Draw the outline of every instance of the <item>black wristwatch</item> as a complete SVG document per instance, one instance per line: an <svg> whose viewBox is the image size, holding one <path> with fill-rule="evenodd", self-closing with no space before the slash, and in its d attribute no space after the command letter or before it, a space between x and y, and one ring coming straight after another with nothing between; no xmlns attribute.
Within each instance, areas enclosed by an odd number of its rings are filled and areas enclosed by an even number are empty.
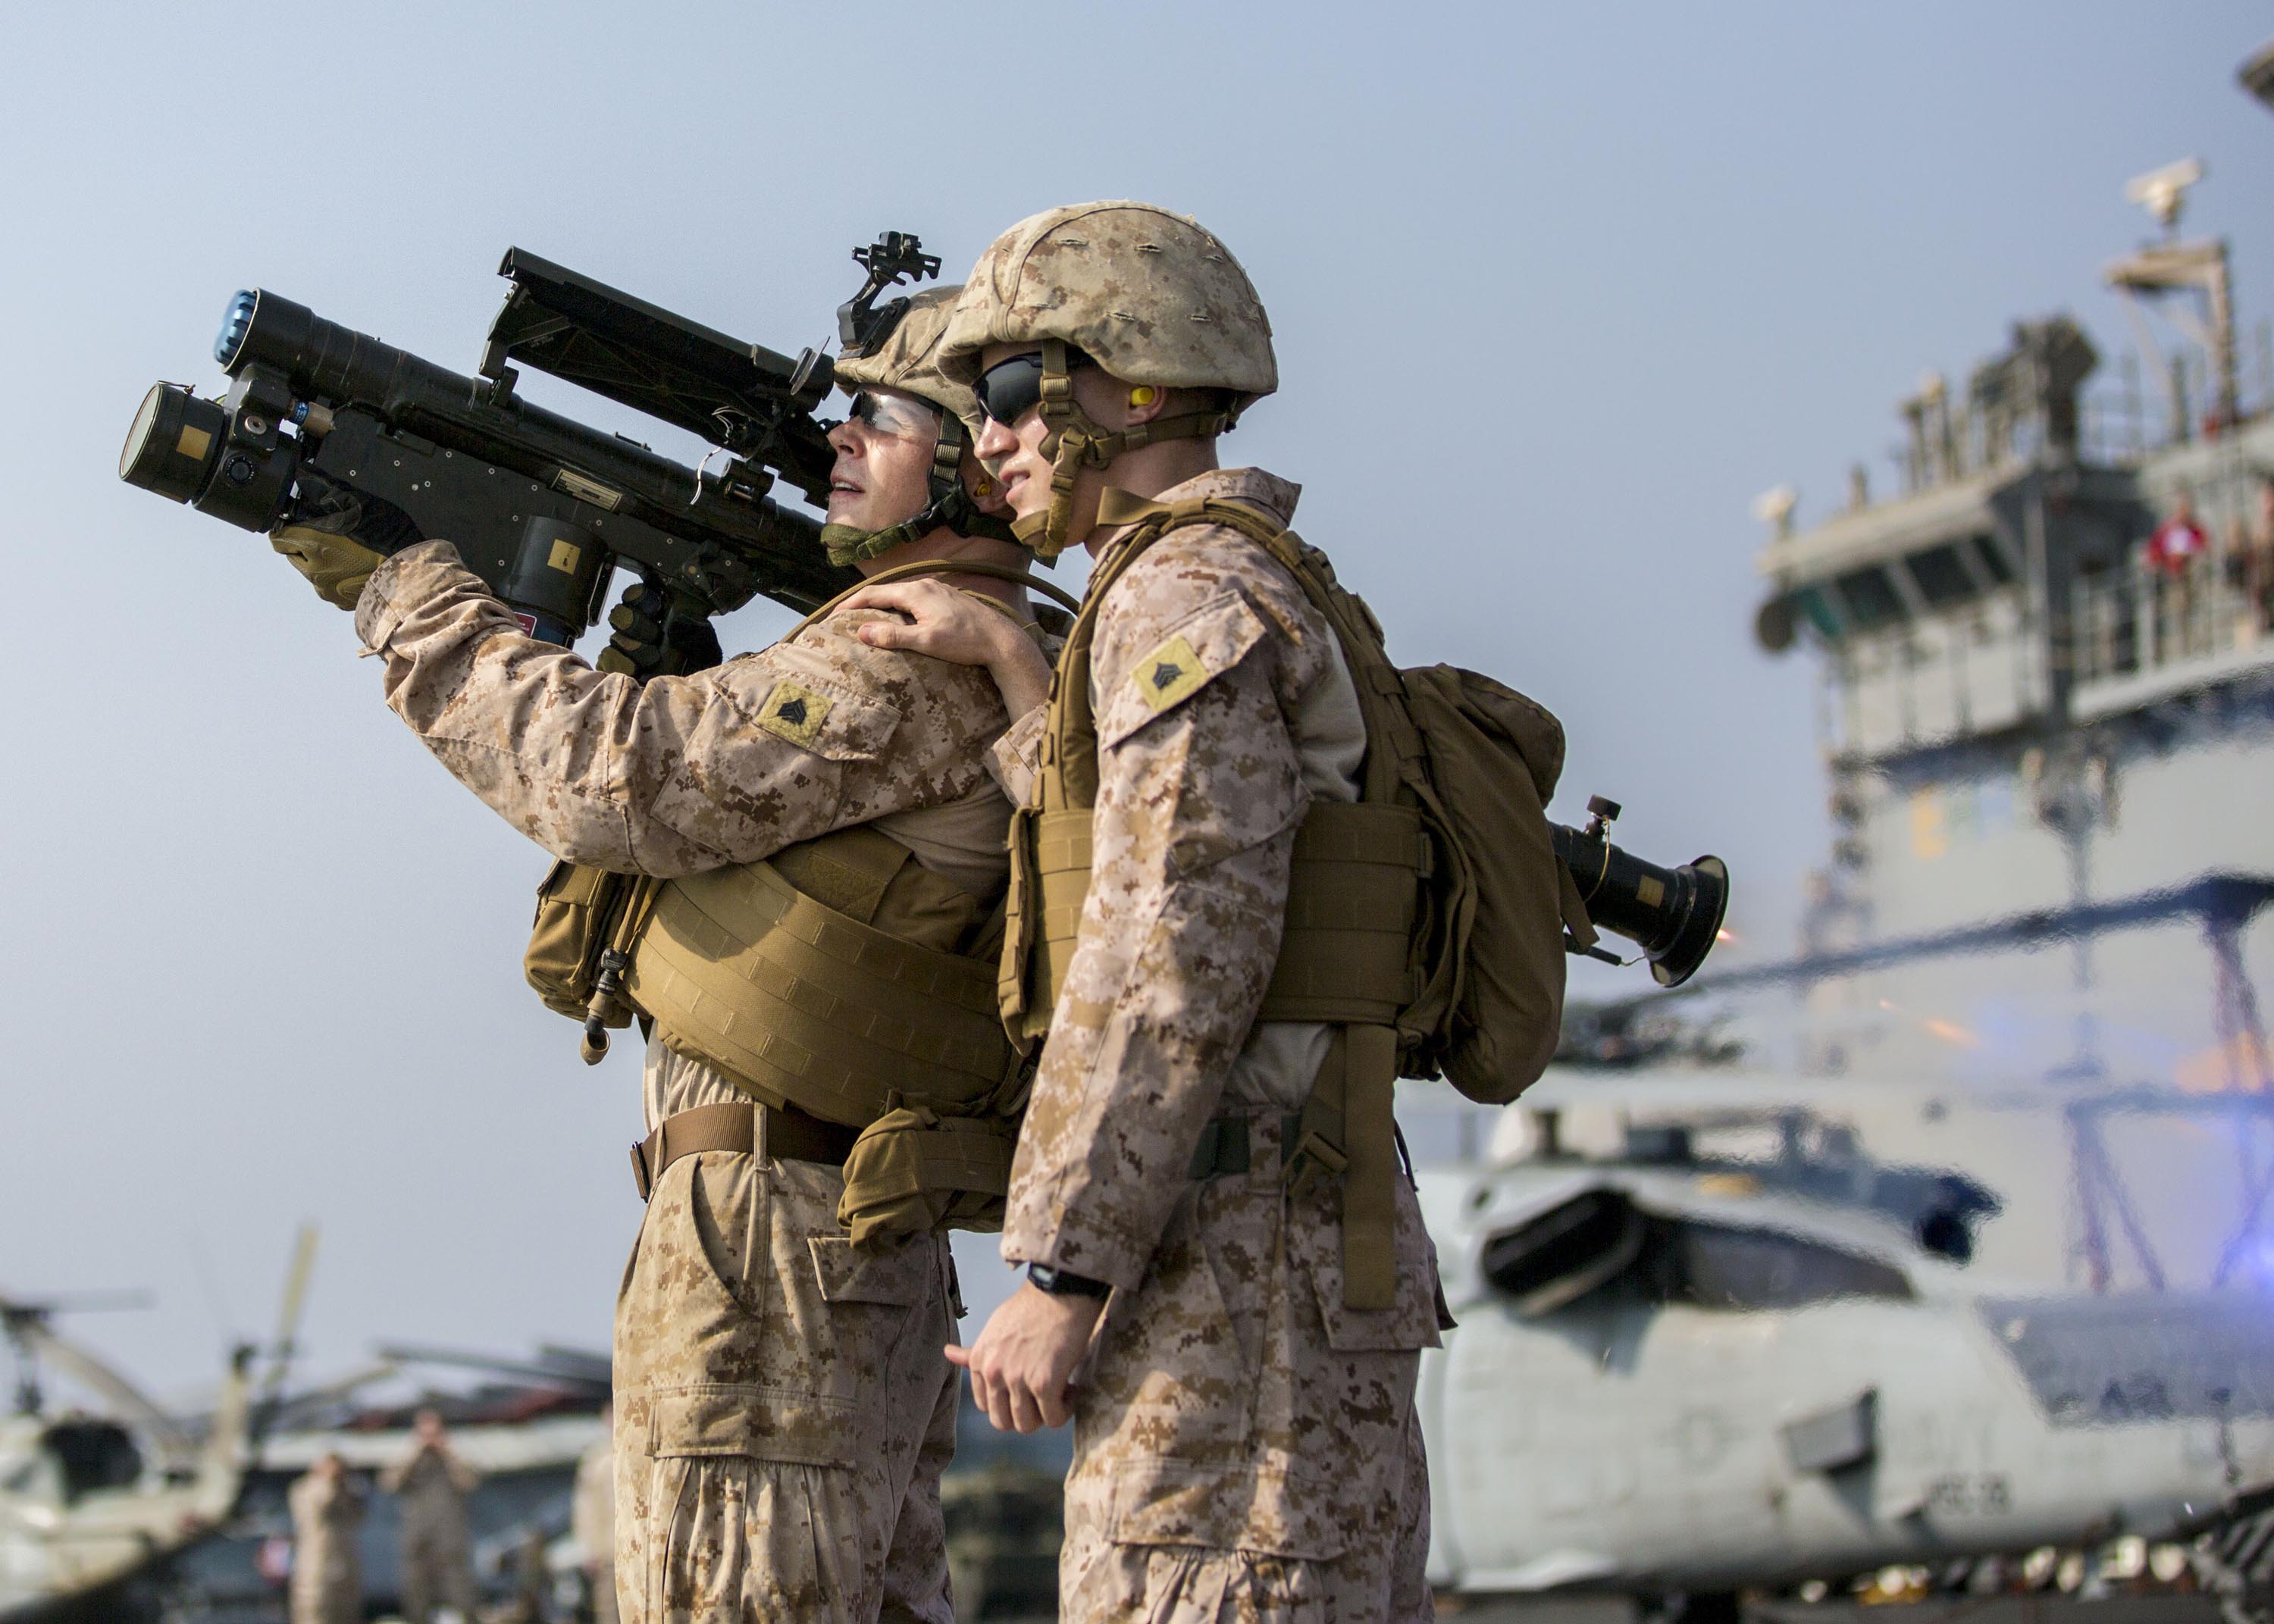
<svg viewBox="0 0 2274 1624"><path fill-rule="evenodd" d="M1027 1267L1028 1280L1037 1289L1050 1295L1103 1298L1109 1296L1112 1289L1110 1283L1045 1265L1030 1263Z"/></svg>

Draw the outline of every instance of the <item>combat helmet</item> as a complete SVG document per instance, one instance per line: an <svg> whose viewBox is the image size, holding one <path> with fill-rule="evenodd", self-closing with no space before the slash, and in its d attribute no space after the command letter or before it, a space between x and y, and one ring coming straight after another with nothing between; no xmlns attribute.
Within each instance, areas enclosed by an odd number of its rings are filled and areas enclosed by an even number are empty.
<svg viewBox="0 0 2274 1624"><path fill-rule="evenodd" d="M1276 389L1277 373L1268 318L1250 280L1226 247L1192 219L1148 204L1106 200L1057 208L1028 218L995 240L976 264L949 323L937 365L948 380L967 389L977 379L982 350L990 344L1041 344L1043 365L1041 409L1048 432L1040 449L1052 460L1051 501L1046 513L1013 524L1020 538L1048 561L1067 545L1074 479L1081 467L1106 468L1120 453L1161 440L1210 437L1231 430L1247 404ZM1078 353L1133 386L1220 391L1219 407L1110 432L1075 402L1069 372Z"/></svg>
<svg viewBox="0 0 2274 1624"><path fill-rule="evenodd" d="M834 378L850 393L867 387L892 388L915 396L942 410L942 420L928 480L929 503L920 514L886 529L872 531L845 524L826 523L820 533L832 563L841 568L877 556L942 526L961 535L1016 540L1006 521L980 511L960 478L960 461L980 410L968 385L946 379L937 367L937 350L961 289L948 285L927 289L894 302L862 335L859 347L849 347L833 365Z"/></svg>

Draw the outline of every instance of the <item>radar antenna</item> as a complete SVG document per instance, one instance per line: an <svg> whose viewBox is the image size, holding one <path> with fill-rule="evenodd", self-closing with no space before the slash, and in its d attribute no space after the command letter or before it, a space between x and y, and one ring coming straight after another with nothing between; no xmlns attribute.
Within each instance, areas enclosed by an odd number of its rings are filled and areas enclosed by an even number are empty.
<svg viewBox="0 0 2274 1624"><path fill-rule="evenodd" d="M2165 231L2163 239L2112 264L2105 273L2107 282L2123 294L2143 349L2158 369L2168 373L2175 439L2191 438L2185 384L2176 358L2167 368L2144 315L2144 302L2176 293L2197 293L2204 304L2202 316L2180 303L2161 306L2174 326L2204 351L2212 370L2210 414L2214 429L2224 429L2238 421L2239 406L2231 280L2226 244L2222 238L2182 243L2177 234L2188 192L2208 173L2201 161L2189 157L2133 178L2123 189L2127 199L2145 207Z"/></svg>
<svg viewBox="0 0 2274 1624"><path fill-rule="evenodd" d="M2205 178L2206 169L2199 160L2190 157L2162 167L2129 180L2123 188L2126 200L2145 207L2164 230L2167 241L2175 240L2188 191Z"/></svg>

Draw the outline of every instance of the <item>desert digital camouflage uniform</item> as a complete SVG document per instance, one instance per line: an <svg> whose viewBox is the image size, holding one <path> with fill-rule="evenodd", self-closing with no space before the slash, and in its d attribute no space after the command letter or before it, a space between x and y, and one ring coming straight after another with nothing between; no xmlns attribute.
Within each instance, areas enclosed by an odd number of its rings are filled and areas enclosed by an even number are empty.
<svg viewBox="0 0 2274 1624"><path fill-rule="evenodd" d="M1081 924L1017 1151L1002 1252L1111 1282L1116 1289L1076 1388L1060 1597L1065 1619L1401 1620L1428 1618L1427 1473L1412 1400L1420 1348L1436 1344L1434 1258L1410 1187L1397 1185L1397 1299L1386 1311L1344 1306L1338 1192L1329 1183L1284 1187L1277 1153L1283 1115L1299 1109L1327 1054L1327 1026L1253 1021L1278 952L1294 832L1313 797L1354 801L1366 739L1355 693L1330 629L1263 549L1227 527L1194 525L1169 531L1111 587L1096 620L1091 678L1100 760L1091 875ZM1191 478L1157 499L1230 498L1286 523L1298 488L1255 470L1225 470ZM1194 1182L1188 1170L1205 1124L1224 1114L1249 1118L1252 1171ZM995 752L1006 790L1026 794L1041 711L1024 716ZM1163 650L1178 641L1200 669L1163 673Z"/></svg>
<svg viewBox="0 0 2274 1624"><path fill-rule="evenodd" d="M615 1624L620 1616L616 1599L614 1553L615 1534L614 1504L615 1463L612 1437L603 1436L589 1447L579 1459L571 1502L571 1531L584 1554L584 1565L592 1583L591 1600L595 1624Z"/></svg>
<svg viewBox="0 0 2274 1624"><path fill-rule="evenodd" d="M312 1470L295 1480L286 1496L295 1533L288 1596L290 1624L362 1624L363 1590L357 1538L366 1510L363 1496L344 1475L328 1477Z"/></svg>
<svg viewBox="0 0 2274 1624"><path fill-rule="evenodd" d="M631 1624L729 1618L952 1620L937 1481L953 1451L956 1392L939 1348L954 1338L953 1272L945 1234L923 1234L855 1250L835 1215L843 1180L835 1168L786 1158L709 1151L674 1162L655 1184L619 1298L614 1357L618 1598ZM443 542L401 552L379 569L358 605L358 633L384 661L388 701L457 778L557 857L666 878L753 861L833 830L867 823L908 846L922 865L980 897L1004 883L1008 805L987 771L986 752L1005 726L1000 698L986 672L862 644L854 631L869 612L840 613L772 648L695 674L634 683L528 637ZM690 1107L749 1100L722 1072L653 1041L643 1089L647 1129Z"/></svg>
<svg viewBox="0 0 2274 1624"><path fill-rule="evenodd" d="M438 1605L452 1607L463 1620L472 1620L477 1600L471 1573L466 1498L479 1480L478 1474L454 1456L422 1444L405 1460L382 1472L380 1485L399 1500L403 1612L410 1624L430 1624Z"/></svg>

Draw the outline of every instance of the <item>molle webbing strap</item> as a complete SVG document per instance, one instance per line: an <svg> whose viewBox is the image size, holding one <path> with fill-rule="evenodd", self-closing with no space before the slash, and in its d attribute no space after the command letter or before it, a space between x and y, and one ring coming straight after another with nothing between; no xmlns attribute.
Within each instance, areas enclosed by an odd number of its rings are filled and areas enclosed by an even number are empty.
<svg viewBox="0 0 2274 1624"><path fill-rule="evenodd" d="M1355 1310L1381 1310L1394 1307L1397 1288L1395 1181L1398 1168L1393 1095L1397 1070L1397 1031L1389 1026L1349 1024L1336 1026L1325 1059L1283 1154L1283 1179L1295 1191L1314 1178L1339 1181L1342 1191L1342 1244L1344 1307Z"/></svg>
<svg viewBox="0 0 2274 1624"><path fill-rule="evenodd" d="M1293 577L1334 632L1354 683L1368 745L1361 772L1361 804L1402 807L1413 815L1417 846L1426 866L1434 855L1425 828L1447 829L1450 823L1430 773L1427 744L1411 713L1404 675L1388 658L1378 624L1362 602L1339 587L1326 558L1254 511L1230 502L1179 503L1167 508L1120 492L1108 492L1100 514L1139 524L1193 523L1183 513L1196 505L1207 522L1226 523L1265 548ZM1442 941L1465 939L1477 897L1474 881L1457 853L1449 871L1433 879L1436 909L1411 943L1408 992L1401 1001L1398 1019L1401 1064L1419 1055L1426 1067L1412 1075L1434 1075L1434 1066L1426 1064L1427 1041L1462 997L1461 961L1457 954L1433 951Z"/></svg>
<svg viewBox="0 0 2274 1624"><path fill-rule="evenodd" d="M999 914L916 862L908 848L870 827L854 827L789 846L764 862L668 883L635 966L668 1045L710 1061L760 1101L786 1101L795 1115L767 1119L826 1126L831 1161L843 1165L839 1214L857 1244L948 1227L999 1230L1013 1144L1029 1081L993 1015L989 987Z"/></svg>
<svg viewBox="0 0 2274 1624"><path fill-rule="evenodd" d="M1088 679L1096 612L1111 585L1159 532L1133 538L1091 578L1051 676L1035 786L1038 803L1014 808L1009 836L1011 869L1006 904L1006 938L998 987L999 1007L1005 1028L1025 1046L1046 1034L1074 942L1088 881L1092 811L1096 793L1096 736Z"/></svg>
<svg viewBox="0 0 2274 1624"><path fill-rule="evenodd" d="M792 845L768 860L771 867L801 893L864 925L872 924L887 891L914 856L908 847L870 827L841 829L826 837Z"/></svg>
<svg viewBox="0 0 2274 1624"><path fill-rule="evenodd" d="M802 892L770 864L760 862L680 878L662 887L632 960L625 988L637 1005L658 1021L669 1045L719 1066L757 1099L861 1129L905 1102L921 1102L954 1112L995 1098L1017 1066L998 1019L991 966L975 959L907 942ZM862 853L847 842L844 866L858 870Z"/></svg>
<svg viewBox="0 0 2274 1624"><path fill-rule="evenodd" d="M1394 1305L1396 1291L1396 1179L1397 1173L1393 1095L1397 1067L1397 1034L1388 1025L1347 1025L1337 1027L1323 1071L1340 1071L1344 1132L1341 1147L1348 1160L1343 1177L1344 1305L1355 1310L1387 1310Z"/></svg>
<svg viewBox="0 0 2274 1624"><path fill-rule="evenodd" d="M1418 898L1417 876L1425 870L1426 849L1418 818L1412 808L1386 803L1315 802L1296 834L1283 945L1259 1015L1259 1019L1391 1026L1415 989L1409 966Z"/></svg>

